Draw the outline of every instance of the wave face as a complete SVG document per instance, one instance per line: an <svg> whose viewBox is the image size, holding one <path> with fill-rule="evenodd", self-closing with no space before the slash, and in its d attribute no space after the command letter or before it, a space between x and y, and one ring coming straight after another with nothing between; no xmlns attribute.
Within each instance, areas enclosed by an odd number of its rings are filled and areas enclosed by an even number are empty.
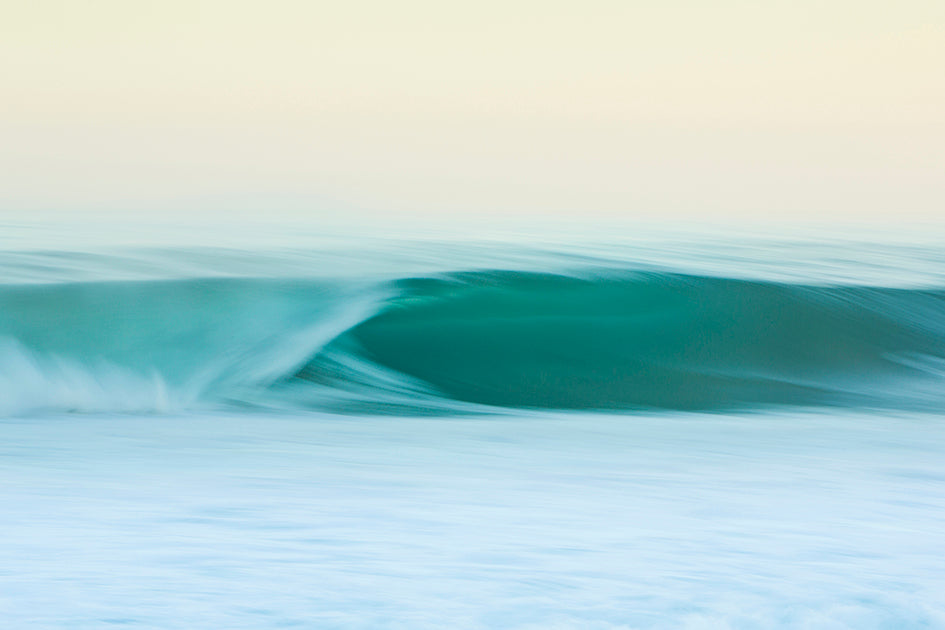
<svg viewBox="0 0 945 630"><path fill-rule="evenodd" d="M227 404L304 407L365 412L471 412L483 405L515 408L716 410L771 405L856 405L905 406L940 404L945 361L945 290L854 287L824 287L676 274L601 270L574 275L503 271L477 271L373 283L256 279L229 279L7 286L0 291L0 415L43 411L136 411Z"/></svg>

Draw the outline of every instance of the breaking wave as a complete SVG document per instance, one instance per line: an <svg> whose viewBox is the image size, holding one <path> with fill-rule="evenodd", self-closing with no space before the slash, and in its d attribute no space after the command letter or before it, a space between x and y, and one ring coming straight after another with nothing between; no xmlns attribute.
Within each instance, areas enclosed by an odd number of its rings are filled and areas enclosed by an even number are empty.
<svg viewBox="0 0 945 630"><path fill-rule="evenodd" d="M719 410L774 405L820 405L904 407L941 404L945 371L945 290L842 286L828 287L666 273L600 270L573 275L508 271L478 271L378 282L253 279L207 279L0 286L0 416L52 411L160 411L219 405L308 408L365 413L467 413L488 407L602 410L664 409Z"/></svg>

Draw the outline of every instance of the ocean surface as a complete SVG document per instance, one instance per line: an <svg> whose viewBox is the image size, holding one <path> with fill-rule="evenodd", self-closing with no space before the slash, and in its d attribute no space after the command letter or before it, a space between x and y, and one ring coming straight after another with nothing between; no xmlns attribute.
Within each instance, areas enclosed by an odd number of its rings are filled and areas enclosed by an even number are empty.
<svg viewBox="0 0 945 630"><path fill-rule="evenodd" d="M231 628L498 629L735 628L878 629L945 628L945 231L941 225L867 229L649 225L425 229L413 224L358 229L340 224L61 221L0 221L0 615L6 628Z"/></svg>

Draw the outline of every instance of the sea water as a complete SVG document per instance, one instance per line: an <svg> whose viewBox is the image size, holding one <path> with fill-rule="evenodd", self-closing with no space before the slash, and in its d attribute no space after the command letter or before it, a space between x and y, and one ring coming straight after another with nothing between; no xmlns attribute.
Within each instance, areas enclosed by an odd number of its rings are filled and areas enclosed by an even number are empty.
<svg viewBox="0 0 945 630"><path fill-rule="evenodd" d="M945 246L940 232L737 231L628 225L592 232L381 230L372 235L318 226L234 226L209 232L170 226L18 221L0 226L0 615L10 628L831 628L945 628Z"/></svg>

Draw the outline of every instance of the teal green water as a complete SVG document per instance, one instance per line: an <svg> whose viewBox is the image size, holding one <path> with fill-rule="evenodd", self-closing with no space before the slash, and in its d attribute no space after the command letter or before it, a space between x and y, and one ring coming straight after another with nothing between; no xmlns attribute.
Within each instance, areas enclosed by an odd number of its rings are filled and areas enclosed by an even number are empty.
<svg viewBox="0 0 945 630"><path fill-rule="evenodd" d="M702 409L770 403L803 404L855 402L867 382L873 389L895 379L922 378L928 375L905 357L945 357L945 292L847 287L830 288L665 274L629 274L610 271L590 278L504 272L458 274L446 280L405 281L402 294L378 314L341 337L340 344L355 340L366 358L434 386L451 398L490 405L585 409L648 407ZM307 370L318 370L318 358Z"/></svg>
<svg viewBox="0 0 945 630"><path fill-rule="evenodd" d="M136 408L247 405L383 413L395 412L468 413L482 406L519 408L712 410L771 405L933 406L942 403L939 386L945 361L945 289L831 286L596 267L573 272L473 271L388 280L236 278L8 285L0 289L0 356L9 413L41 401L46 407L76 409L107 403L110 389L119 391L123 406L137 395Z"/></svg>

